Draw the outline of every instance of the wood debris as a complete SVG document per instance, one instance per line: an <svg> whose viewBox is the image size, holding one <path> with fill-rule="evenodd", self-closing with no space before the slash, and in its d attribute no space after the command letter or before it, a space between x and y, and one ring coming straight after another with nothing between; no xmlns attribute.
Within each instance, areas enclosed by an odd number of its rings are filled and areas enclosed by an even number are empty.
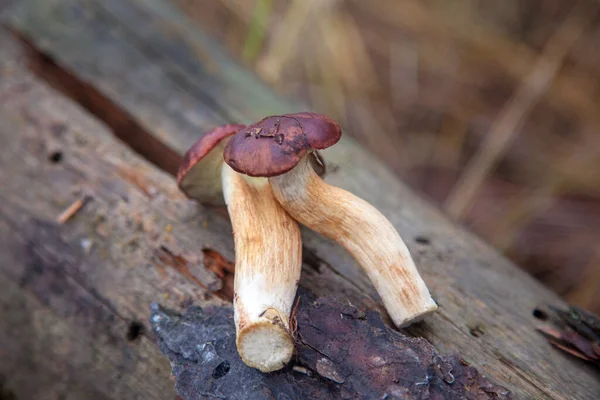
<svg viewBox="0 0 600 400"><path fill-rule="evenodd" d="M64 224L73 217L76 213L80 211L87 201L89 197L85 196L76 200L72 203L59 214L56 219L56 222L60 224Z"/></svg>

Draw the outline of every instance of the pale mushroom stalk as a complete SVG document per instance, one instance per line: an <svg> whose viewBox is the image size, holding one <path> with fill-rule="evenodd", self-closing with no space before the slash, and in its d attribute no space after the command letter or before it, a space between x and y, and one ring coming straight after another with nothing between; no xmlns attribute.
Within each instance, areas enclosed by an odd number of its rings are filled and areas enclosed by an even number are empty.
<svg viewBox="0 0 600 400"><path fill-rule="evenodd" d="M277 370L285 366L292 356L294 346L289 327L289 320L301 270L301 235L297 224L275 199L267 179L247 177L236 172L223 162L222 150L229 137L244 126L231 124L217 127L200 138L185 154L178 173L178 186L188 196L203 204L222 204L225 199L233 227L236 257L234 283L234 311L238 352L245 363L264 372Z"/></svg>
<svg viewBox="0 0 600 400"><path fill-rule="evenodd" d="M236 327L236 342L239 353L245 363L264 372L270 372L284 367L293 355L294 346L290 331L289 320L301 271L301 237L298 225L282 208L276 200L266 178L253 178L242 175L232 170L228 165L224 164L222 170L223 191L233 228L236 258L234 285L235 289L234 304L234 315Z"/></svg>
<svg viewBox="0 0 600 400"><path fill-rule="evenodd" d="M305 156L295 168L283 174L269 178L274 195L288 213L300 223L339 243L349 251L362 267L374 285L394 323L399 327L403 327L438 309L417 269L407 247L392 224L372 205L351 193L327 183L314 173Z"/></svg>

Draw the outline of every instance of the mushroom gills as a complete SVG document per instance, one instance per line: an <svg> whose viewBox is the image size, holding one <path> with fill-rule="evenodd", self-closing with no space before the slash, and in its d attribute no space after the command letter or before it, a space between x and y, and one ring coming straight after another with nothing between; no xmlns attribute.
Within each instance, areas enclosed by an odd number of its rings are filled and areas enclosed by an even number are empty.
<svg viewBox="0 0 600 400"><path fill-rule="evenodd" d="M220 179L222 165L224 165L222 158L222 152L225 144L219 143L215 148L200 161L198 167L190 169L186 175L180 181L180 188L189 197L197 200L204 204L218 205L222 205L223 201L222 186L222 179Z"/></svg>

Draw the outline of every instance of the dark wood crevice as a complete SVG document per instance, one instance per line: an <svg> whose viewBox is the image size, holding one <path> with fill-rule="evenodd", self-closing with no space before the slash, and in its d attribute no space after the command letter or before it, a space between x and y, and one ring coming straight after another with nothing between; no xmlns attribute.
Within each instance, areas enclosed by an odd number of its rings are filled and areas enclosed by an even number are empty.
<svg viewBox="0 0 600 400"><path fill-rule="evenodd" d="M13 35L23 47L27 66L37 77L43 80L78 104L109 127L113 134L140 155L164 171L175 176L182 156L169 146L157 138L125 109L105 95L94 85L85 81L79 76L72 73L55 61L53 57L45 52L26 36L13 29L9 29Z"/></svg>

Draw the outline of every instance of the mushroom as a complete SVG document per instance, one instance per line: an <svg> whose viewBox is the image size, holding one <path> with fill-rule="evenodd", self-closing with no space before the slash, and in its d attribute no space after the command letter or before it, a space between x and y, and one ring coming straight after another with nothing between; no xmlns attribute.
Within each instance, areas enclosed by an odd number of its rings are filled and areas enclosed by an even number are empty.
<svg viewBox="0 0 600 400"><path fill-rule="evenodd" d="M426 285L418 271L408 249L391 223L372 205L349 192L326 183L311 168L306 156L315 150L324 149L333 145L341 138L341 130L337 123L325 116L313 113L299 113L268 117L241 130L231 138L224 151L225 162L236 171L252 176L268 177L275 197L287 212L300 223L339 243L350 252L371 279L395 325L405 327L437 309L437 305L432 298Z"/></svg>
<svg viewBox="0 0 600 400"><path fill-rule="evenodd" d="M178 184L187 196L203 203L216 203L225 199L233 229L235 250L234 301L234 317L236 328L236 344L240 355L245 364L265 372L277 370L286 365L292 356L294 349L289 322L301 270L301 237L298 225L281 206L274 197L267 179L249 177L236 172L223 162L222 149L229 136L241 129L244 125L224 125L216 128L206 134L191 147L185 155L178 172Z"/></svg>
<svg viewBox="0 0 600 400"><path fill-rule="evenodd" d="M224 205L222 178L221 180L223 161L223 157L222 152L229 137L245 127L245 125L239 124L228 124L219 126L206 133L189 148L181 161L177 175L177 183L179 187L189 198L194 199L205 205Z"/></svg>

